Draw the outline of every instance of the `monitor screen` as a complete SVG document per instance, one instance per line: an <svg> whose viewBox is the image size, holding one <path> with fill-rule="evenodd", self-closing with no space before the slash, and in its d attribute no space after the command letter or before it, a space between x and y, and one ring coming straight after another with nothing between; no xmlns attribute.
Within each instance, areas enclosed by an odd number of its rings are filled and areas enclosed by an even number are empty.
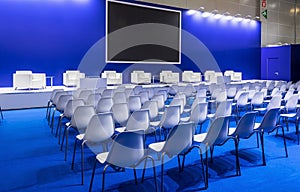
<svg viewBox="0 0 300 192"><path fill-rule="evenodd" d="M106 20L106 61L114 63L137 63L180 64L181 56L181 13L180 11L154 7L118 1L109 0L107 1Z"/></svg>

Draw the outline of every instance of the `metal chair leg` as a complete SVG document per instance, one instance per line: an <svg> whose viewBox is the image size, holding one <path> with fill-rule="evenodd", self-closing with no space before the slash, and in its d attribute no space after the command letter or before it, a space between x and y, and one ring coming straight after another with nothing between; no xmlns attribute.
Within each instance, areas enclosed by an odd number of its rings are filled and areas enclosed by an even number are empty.
<svg viewBox="0 0 300 192"><path fill-rule="evenodd" d="M263 137L264 133L262 132L260 132L260 136L262 149L262 160L263 164L261 165L265 166L266 164L265 156L264 149L264 137L263 139L264 135Z"/></svg>
<svg viewBox="0 0 300 192"><path fill-rule="evenodd" d="M236 158L236 173L239 177L241 174L240 166L239 157L239 152L238 147L239 143L238 139L234 139L235 144Z"/></svg>
<svg viewBox="0 0 300 192"><path fill-rule="evenodd" d="M93 191L92 190L92 187L95 173L95 171L98 160L95 158L95 160L92 173L90 184L89 188L89 192Z"/></svg>
<svg viewBox="0 0 300 192"><path fill-rule="evenodd" d="M73 171L74 167L75 157L76 152L76 148L78 139L76 137L74 145L74 149L73 153L72 162L71 168Z"/></svg>
<svg viewBox="0 0 300 192"><path fill-rule="evenodd" d="M282 133L283 135L284 145L285 149L286 157L288 157L287 146L286 145L286 141L284 133L284 129L281 125L282 129Z"/></svg>

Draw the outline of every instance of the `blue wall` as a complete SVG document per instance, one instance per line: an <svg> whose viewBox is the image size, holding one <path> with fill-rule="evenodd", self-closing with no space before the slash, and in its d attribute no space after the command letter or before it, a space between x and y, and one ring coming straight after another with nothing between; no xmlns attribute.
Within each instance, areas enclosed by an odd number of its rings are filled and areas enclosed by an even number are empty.
<svg viewBox="0 0 300 192"><path fill-rule="evenodd" d="M104 7L102 1L94 0L1 0L0 3L0 64L0 86L12 86L12 75L16 70L29 69L35 72L45 72L48 76L55 75L54 84L62 84L62 73L67 69L77 69L79 63L85 53L104 33L103 19L104 17Z"/></svg>
<svg viewBox="0 0 300 192"><path fill-rule="evenodd" d="M293 44L295 45L291 45L291 80L294 82L296 82L300 80L300 53L299 55L300 51L300 44Z"/></svg>
<svg viewBox="0 0 300 192"><path fill-rule="evenodd" d="M273 80L283 80L290 81L291 79L291 46L280 46L278 47L268 47L262 48L261 63L261 77L262 79Z"/></svg>
<svg viewBox="0 0 300 192"><path fill-rule="evenodd" d="M80 69L88 75L99 75L102 70L107 69L124 72L124 82L128 82L130 71L140 69L157 74L162 70L170 69L176 71L188 70L201 71L212 69L223 71L229 69L243 72L243 79L260 78L260 39L261 23L253 21L249 22L214 18L213 16L205 17L199 13L191 15L182 9L182 65L134 64L106 64L104 57L105 11L105 0L0 0L0 7L0 83L0 87L12 86L12 74L17 70L28 69L34 72L44 72L49 76L55 76L54 81L55 86L62 84L62 73L68 69Z"/></svg>

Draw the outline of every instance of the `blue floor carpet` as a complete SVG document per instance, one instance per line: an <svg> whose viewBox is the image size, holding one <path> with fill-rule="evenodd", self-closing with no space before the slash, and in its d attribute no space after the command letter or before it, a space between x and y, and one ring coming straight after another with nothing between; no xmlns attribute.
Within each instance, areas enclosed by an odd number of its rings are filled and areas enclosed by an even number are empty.
<svg viewBox="0 0 300 192"><path fill-rule="evenodd" d="M73 149L74 137L70 139L70 149L67 162L63 160L64 154L59 148L57 140L51 132L45 118L45 108L36 109L4 111L4 120L0 120L0 129L1 143L0 148L1 152L0 159L0 191L77 191L88 191L94 159L94 154L90 151L86 150L86 165L85 184L81 186L80 171L80 155L78 150L75 167L75 169L71 171L71 153ZM264 191L280 192L283 191L299 191L300 187L298 183L300 178L300 146L297 145L294 125L290 124L290 130L287 134L287 141L289 157L285 158L283 143L281 136L276 138L274 134L266 135L265 146L267 166L261 166L261 152L260 148L256 148L256 137L240 141L240 157L242 176L235 176L235 164L234 141L227 142L224 146L215 148L213 163L209 163L209 188L205 191L212 192L218 192L223 191L228 192L247 191L251 192ZM165 168L165 180L164 185L165 191L199 191L204 185L197 151L196 150L187 156L186 162L186 166L183 172L178 171L176 158L169 160ZM154 183L152 169L147 169L146 179L144 183L134 184L132 169L117 173L109 169L105 182L107 191L154 191ZM99 165L97 169L93 187L93 191L101 191L101 174L103 167ZM161 171L159 166L156 166L159 176ZM138 173L139 179L142 172L138 169ZM157 180L160 185L160 177ZM152 155L156 158L156 154Z"/></svg>

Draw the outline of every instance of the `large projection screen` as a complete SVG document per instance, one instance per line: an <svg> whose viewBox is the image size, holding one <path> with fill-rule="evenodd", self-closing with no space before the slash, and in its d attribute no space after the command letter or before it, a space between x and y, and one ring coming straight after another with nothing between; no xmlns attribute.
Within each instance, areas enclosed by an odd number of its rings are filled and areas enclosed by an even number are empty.
<svg viewBox="0 0 300 192"><path fill-rule="evenodd" d="M167 64L180 64L181 60L181 11L142 5L119 1L107 0L106 5L106 62L111 63L144 63Z"/></svg>

